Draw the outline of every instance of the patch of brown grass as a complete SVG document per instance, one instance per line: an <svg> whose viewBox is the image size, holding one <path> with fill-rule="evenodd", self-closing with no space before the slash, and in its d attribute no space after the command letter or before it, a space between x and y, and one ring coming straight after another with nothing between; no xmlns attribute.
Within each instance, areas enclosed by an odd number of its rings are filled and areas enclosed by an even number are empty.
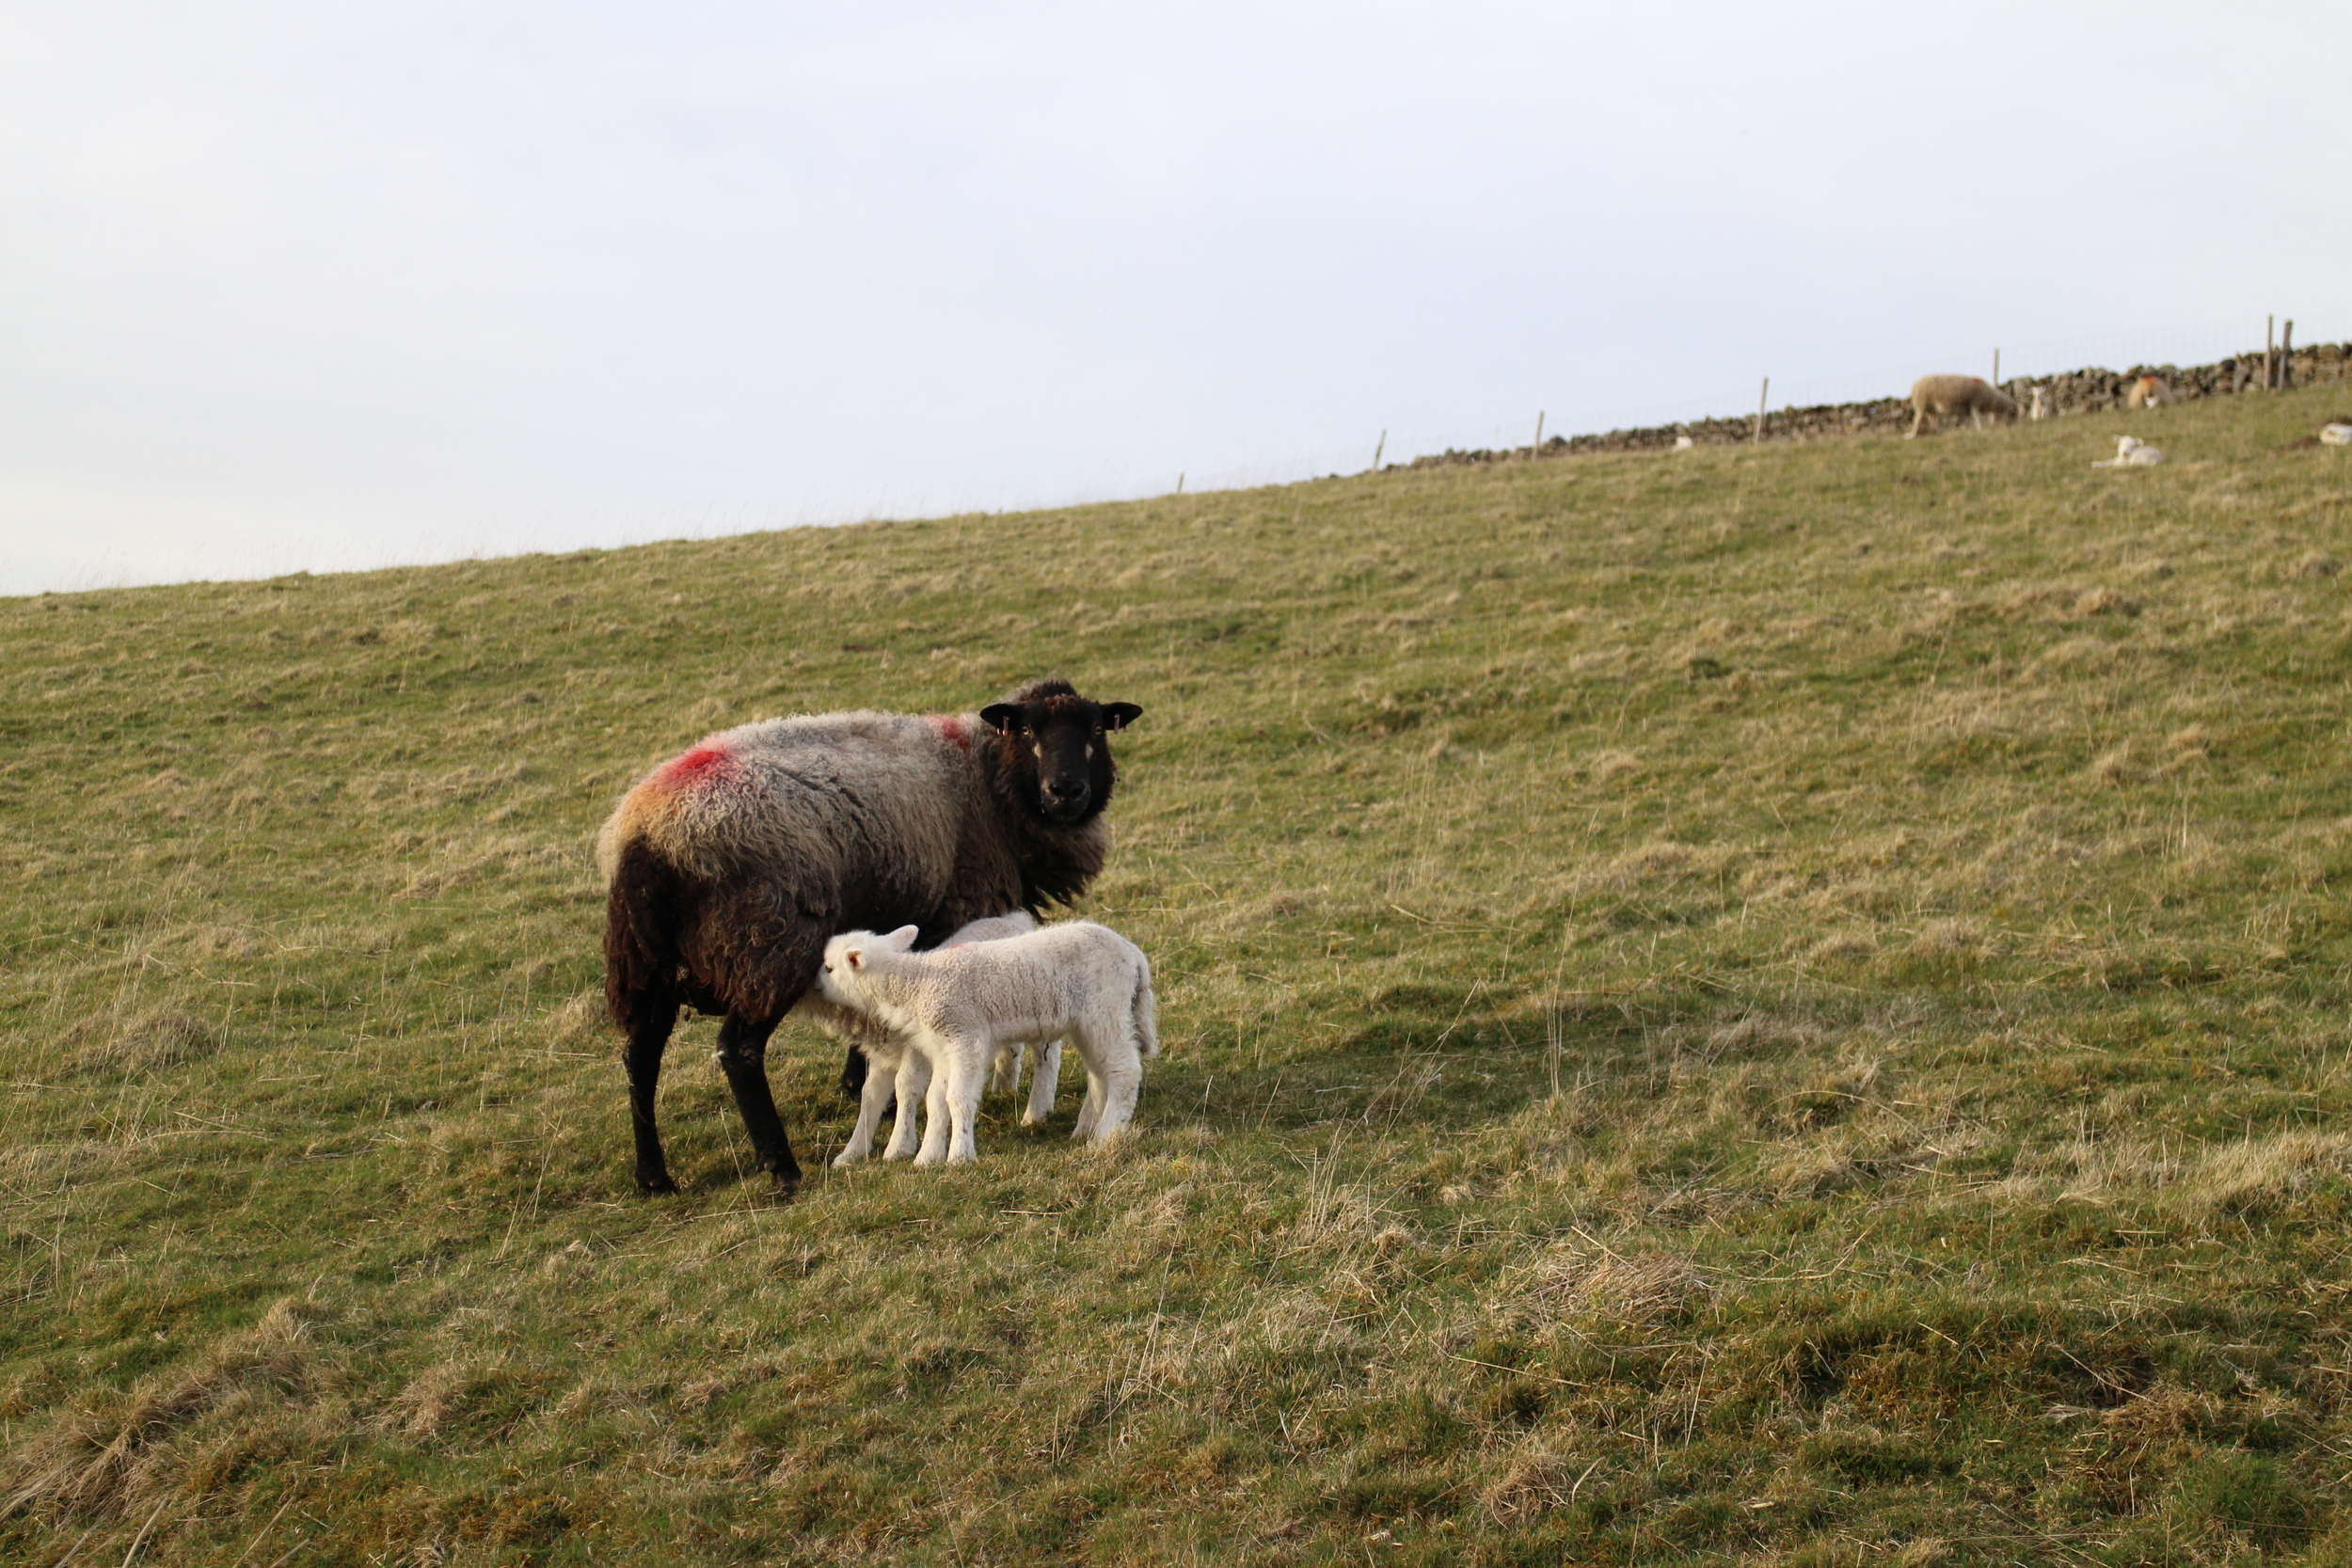
<svg viewBox="0 0 2352 1568"><path fill-rule="evenodd" d="M160 1071L212 1055L225 1044L225 1032L183 1008L167 1006L147 1009L126 1020L108 1012L92 1016L65 1033L64 1043L72 1050L71 1066L73 1071L98 1077L132 1077Z"/></svg>
<svg viewBox="0 0 2352 1568"><path fill-rule="evenodd" d="M174 1440L214 1419L314 1399L332 1379L306 1338L312 1316L297 1297L276 1303L257 1324L209 1348L186 1364L141 1380L127 1393L97 1392L48 1421L0 1461L8 1490L0 1517L26 1511L46 1517L117 1512L127 1497L149 1497L170 1488L180 1468L168 1460Z"/></svg>

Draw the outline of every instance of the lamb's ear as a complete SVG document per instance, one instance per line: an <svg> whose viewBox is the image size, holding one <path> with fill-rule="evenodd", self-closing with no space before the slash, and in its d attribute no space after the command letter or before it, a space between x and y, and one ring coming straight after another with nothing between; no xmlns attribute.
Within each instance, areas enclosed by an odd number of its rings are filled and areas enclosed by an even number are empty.
<svg viewBox="0 0 2352 1568"><path fill-rule="evenodd" d="M863 950L855 945L843 948L841 955L845 963L851 969L863 968Z"/></svg>
<svg viewBox="0 0 2352 1568"><path fill-rule="evenodd" d="M1137 705L1120 702L1102 705L1101 709L1103 725L1105 730L1118 730L1122 729L1138 718L1143 711Z"/></svg>
<svg viewBox="0 0 2352 1568"><path fill-rule="evenodd" d="M1021 708L1018 705L1000 703L992 705L982 709L979 715L982 721L999 734L1009 734L1020 718Z"/></svg>
<svg viewBox="0 0 2352 1568"><path fill-rule="evenodd" d="M919 937L919 927L910 924L894 930L882 939L883 947L903 952L912 950Z"/></svg>

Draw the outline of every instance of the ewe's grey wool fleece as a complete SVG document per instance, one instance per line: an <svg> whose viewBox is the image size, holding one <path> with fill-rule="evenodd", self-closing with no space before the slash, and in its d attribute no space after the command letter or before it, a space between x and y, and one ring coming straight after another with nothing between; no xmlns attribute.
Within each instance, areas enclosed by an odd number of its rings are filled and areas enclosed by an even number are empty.
<svg viewBox="0 0 2352 1568"><path fill-rule="evenodd" d="M915 879L944 888L963 854L983 853L997 834L973 817L989 810L992 799L971 739L983 729L977 715L921 717L867 710L762 721L718 733L649 773L627 796L598 835L598 864L609 883L626 843L642 842L680 871L717 881L737 873L820 860L834 863L841 879ZM1009 847L1001 847L987 869L1018 877ZM887 820L889 832L878 835L868 824Z"/></svg>

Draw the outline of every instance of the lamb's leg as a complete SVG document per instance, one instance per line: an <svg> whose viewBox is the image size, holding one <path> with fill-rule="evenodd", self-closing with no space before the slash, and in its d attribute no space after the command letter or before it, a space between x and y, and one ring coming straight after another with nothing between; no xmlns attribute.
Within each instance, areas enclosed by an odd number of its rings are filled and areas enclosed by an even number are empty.
<svg viewBox="0 0 2352 1568"><path fill-rule="evenodd" d="M914 1162L919 1165L969 1163L977 1158L975 1125L988 1064L987 1046L983 1042L952 1037L937 1041L931 1085L927 1100L927 1120L922 1146Z"/></svg>
<svg viewBox="0 0 2352 1568"><path fill-rule="evenodd" d="M840 1090L845 1097L856 1099L861 1097L863 1087L868 1076L869 1068L865 1053L854 1043L848 1045L843 1068L839 1082Z"/></svg>
<svg viewBox="0 0 2352 1568"><path fill-rule="evenodd" d="M1036 1054L1036 1064L1028 1105L1022 1123L1026 1126L1041 1126L1050 1117L1057 1096L1062 1052L1060 1039L1041 1043L1033 1042L1030 1048Z"/></svg>
<svg viewBox="0 0 2352 1568"><path fill-rule="evenodd" d="M871 1072L862 1088L859 1117L849 1140L833 1163L837 1167L845 1167L867 1157L871 1151L873 1136L878 1125L880 1117L889 1101L893 1087L891 1080L879 1072Z"/></svg>
<svg viewBox="0 0 2352 1568"><path fill-rule="evenodd" d="M678 1189L668 1172L656 1121L656 1093L665 1046L675 1022L675 1005L661 1006L642 1004L639 1021L630 1035L625 1057L628 1080L635 1150L635 1182L645 1195L674 1195Z"/></svg>
<svg viewBox="0 0 2352 1568"><path fill-rule="evenodd" d="M921 1143L913 1162L919 1166L944 1163L951 1142L948 1091L951 1059L948 1043L935 1038L925 1041L924 1048L930 1057L929 1081L924 1101L924 1121Z"/></svg>
<svg viewBox="0 0 2352 1568"><path fill-rule="evenodd" d="M989 1086L990 1092L1012 1097L1018 1095L1023 1064L1022 1059L1023 1046L1020 1042L999 1043L994 1051Z"/></svg>
<svg viewBox="0 0 2352 1568"><path fill-rule="evenodd" d="M767 1043L782 1015L780 1010L775 1016L761 1018L730 1013L721 1025L716 1054L739 1105L758 1167L772 1174L779 1190L796 1187L801 1175L774 1104L764 1064Z"/></svg>
<svg viewBox="0 0 2352 1568"><path fill-rule="evenodd" d="M1088 1060L1089 1074L1089 1104L1095 1101L1094 1085L1101 1085L1101 1100L1094 1117L1086 1127L1086 1135L1098 1144L1112 1138L1130 1123L1139 1092L1141 1070L1139 1051L1124 1018L1082 1021L1076 1034L1079 1048Z"/></svg>
<svg viewBox="0 0 2352 1568"><path fill-rule="evenodd" d="M1103 1111L1106 1090L1106 1083L1096 1059L1085 1038L1081 1036L1075 1041L1085 1067L1088 1087L1072 1133L1073 1139L1083 1140L1092 1135Z"/></svg>
<svg viewBox="0 0 2352 1568"><path fill-rule="evenodd" d="M950 1056L946 1072L951 1142L946 1158L949 1164L968 1164L977 1161L976 1123L986 1077L987 1060L985 1053L978 1049L959 1049Z"/></svg>
<svg viewBox="0 0 2352 1568"><path fill-rule="evenodd" d="M905 1050L894 1078L897 1108L894 1131L883 1156L886 1161L904 1161L917 1153L920 1116L933 1074L930 1062L919 1049Z"/></svg>

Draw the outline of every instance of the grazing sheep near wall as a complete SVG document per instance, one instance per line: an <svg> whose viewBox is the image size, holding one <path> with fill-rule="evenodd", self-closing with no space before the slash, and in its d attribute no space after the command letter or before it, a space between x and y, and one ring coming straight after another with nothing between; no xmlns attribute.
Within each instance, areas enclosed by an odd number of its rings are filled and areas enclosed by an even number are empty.
<svg viewBox="0 0 2352 1568"><path fill-rule="evenodd" d="M1067 1034L1087 1067L1089 1089L1073 1135L1105 1143L1130 1122L1140 1084L1142 1059L1157 1055L1156 1011L1148 959L1132 942L1099 924L1073 921L1020 936L928 952L914 951L917 929L908 926L884 936L853 930L829 942L816 985L829 1002L870 1015L913 1043L934 1066L917 1165L976 1160L975 1124L985 1074L995 1048L1010 1040L1041 1042Z"/></svg>
<svg viewBox="0 0 2352 1568"><path fill-rule="evenodd" d="M2144 374L2133 380L2126 395L2127 407L2134 409L2167 405L2176 401L2173 391L2164 380L2153 374Z"/></svg>
<svg viewBox="0 0 2352 1568"><path fill-rule="evenodd" d="M1943 374L1925 376L1915 383L1909 395L1915 416L1910 436L1915 438L1928 416L1969 415L1973 425L1980 426L1986 415L2004 421L2015 420L2019 413L2017 403L1979 377Z"/></svg>
<svg viewBox="0 0 2352 1568"><path fill-rule="evenodd" d="M793 1007L789 1016L808 1022L836 1039L862 1052L869 1067L862 1089L859 1117L847 1143L833 1163L840 1168L866 1158L881 1116L896 1095L897 1112L893 1135L882 1155L887 1162L907 1159L915 1152L917 1110L924 1099L931 1074L929 1062L911 1040L876 1017L836 1004L813 986ZM972 922L953 932L942 949L1022 935L1039 929L1036 916L1021 911ZM1051 1114L1050 1097L1043 1114ZM1058 1067L1057 1043L1054 1062Z"/></svg>
<svg viewBox="0 0 2352 1568"><path fill-rule="evenodd" d="M1118 779L1107 737L1141 714L1132 703L1093 703L1061 681L1043 681L974 715L914 716L860 711L767 721L717 734L651 772L628 793L598 836L598 862L608 888L605 990L612 1016L626 1035L637 1183L646 1194L675 1192L659 1139L655 1109L660 1065L681 1004L723 1017L717 1054L741 1113L757 1164L786 1189L800 1178L767 1078L764 1058L771 1033L814 982L827 940L844 929L912 924L930 942L981 916L1073 900L1101 870L1108 840L1101 817Z"/></svg>

